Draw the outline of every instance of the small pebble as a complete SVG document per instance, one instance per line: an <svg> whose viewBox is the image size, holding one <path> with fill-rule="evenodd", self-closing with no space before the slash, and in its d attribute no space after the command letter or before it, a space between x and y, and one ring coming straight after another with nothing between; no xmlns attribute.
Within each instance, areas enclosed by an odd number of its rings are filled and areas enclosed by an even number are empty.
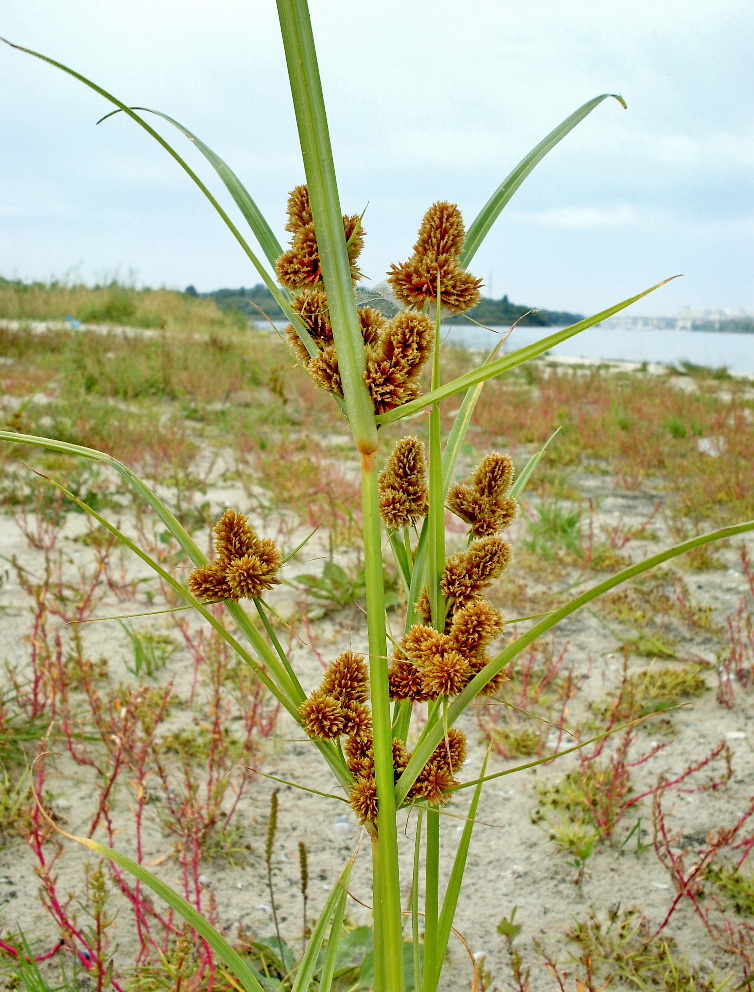
<svg viewBox="0 0 754 992"><path fill-rule="evenodd" d="M346 814L342 814L334 821L333 828L334 831L341 834L350 834L352 831L352 826Z"/></svg>

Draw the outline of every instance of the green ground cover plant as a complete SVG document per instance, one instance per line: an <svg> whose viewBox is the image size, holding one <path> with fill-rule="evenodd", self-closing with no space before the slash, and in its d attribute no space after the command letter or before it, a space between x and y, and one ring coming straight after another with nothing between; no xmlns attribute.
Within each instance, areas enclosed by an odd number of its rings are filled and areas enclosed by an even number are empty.
<svg viewBox="0 0 754 992"><path fill-rule="evenodd" d="M364 234L359 213L342 216L308 12L305 0L278 0L278 10L307 182L289 194L287 229L292 245L284 250L234 173L193 135L189 135L228 189L261 248L260 258L201 180L147 118L64 65L32 52L98 92L152 135L204 192L290 320L285 337L311 393L319 386L344 417L361 494L360 536L367 650L343 652L325 664L319 687L305 692L266 596L279 582L297 549L254 529L245 514L229 507L216 519L206 553L186 527L192 516L176 511L124 459L87 444L95 428L72 422L51 438L20 430L31 410L19 407L15 429L0 431L2 440L114 470L153 517L153 541L143 514L135 537L107 507L54 479L51 484L157 576L168 603L190 607L217 635L211 650L184 629L196 662L212 660L204 677L208 715L204 736L170 740L180 760L180 787L165 785L164 823L181 839L184 894L168 886L143 861L121 854L107 800L117 767L127 765L135 777L137 818L148 812L150 765L160 754L159 727L174 703L171 689L104 688L108 662L86 659L80 652L48 660L46 691L53 694L72 758L101 784L100 801L85 835L74 835L52 819L37 770L34 840L55 831L111 863L121 889L130 895L142 933L163 925L162 970L177 989L186 975L213 988L328 990L336 988L339 954L348 938L344 917L353 860L346 861L308 935L302 955L287 960L279 933L274 974L269 955L233 943L217 928L214 900L200 897L199 856L236 848L223 800L247 781L236 762L238 744L223 731L231 692L241 697L242 751L253 752L255 732L278 707L290 717L332 772L336 801L346 802L364 828L372 854L373 969L367 981L378 992L437 991L460 897L479 800L486 782L594 744L572 785L602 836L609 837L633 797L627 786L607 809L595 782L639 764L618 748L606 764L596 764L616 726L521 766L487 774L487 758L472 772L465 771L467 737L456 725L479 697L503 695L508 669L556 626L623 584L692 550L754 530L751 520L697 535L594 582L511 631L488 595L510 561L509 529L554 427L561 426L567 460L607 447L634 484L651 471L672 470L674 446L696 437L696 425L645 414L644 446L634 452L632 391L615 385L609 400L579 383L597 413L591 421L567 420L561 376L516 371L558 343L624 309L661 283L506 356L491 355L466 371L446 378L441 361L442 311L464 312L478 300L480 282L468 270L477 248L509 200L539 160L609 95L593 98L558 126L508 176L466 230L456 206L442 201L428 208L411 258L391 268L390 282L402 309L389 321L368 307L358 308L354 286ZM156 396L171 403L193 392L181 374L180 356L159 339L116 377L72 351L69 389L124 400ZM74 927L58 896L51 864L39 870L47 905L99 989L125 987L114 977L105 939L113 923L101 861L87 876L89 925ZM515 390L537 389L539 425L530 417L522 438L534 447L516 475L511 457L490 448L483 415L476 435L469 428L493 384L509 375ZM732 447L682 508L695 513L716 485L725 512L748 506L743 465L749 426L738 394L722 410ZM95 601L102 570L84 585L47 573L45 587L61 614L82 622ZM196 490L197 445L187 430L184 451L153 445L147 456L180 491ZM97 720L99 752L73 746L74 703L63 687L72 680L82 686ZM410 906L405 910L398 853L401 808L416 815ZM561 514L539 518L544 541L531 549L543 558L558 540L575 552L578 524ZM238 381L268 388L280 413L280 427L291 427L286 389L271 371L261 384L250 362ZM387 614L391 604L382 548L390 549L406 603L398 625ZM461 790L473 791L459 832L445 831L440 807ZM139 316L111 286L91 312L113 321ZM247 343L211 339L202 346L233 367ZM6 942L26 984L36 981L28 955ZM132 988L148 988L156 965L139 959ZM196 750L210 752L210 782L198 778ZM464 538L458 550L449 546L446 507ZM58 521L54 514L40 540L54 548ZM112 425L120 425L118 405L102 402ZM459 467L469 437L481 450ZM583 863L592 853L585 838L575 851ZM148 677L157 663L142 656L139 666ZM180 559L191 563L187 580L176 570ZM620 620L633 605L614 599ZM170 911L142 898L148 888ZM37 579L22 573L20 579L32 593ZM48 605L36 594L41 626ZM180 927L179 917L200 936L198 942ZM72 342L63 336L50 343L68 350Z"/></svg>

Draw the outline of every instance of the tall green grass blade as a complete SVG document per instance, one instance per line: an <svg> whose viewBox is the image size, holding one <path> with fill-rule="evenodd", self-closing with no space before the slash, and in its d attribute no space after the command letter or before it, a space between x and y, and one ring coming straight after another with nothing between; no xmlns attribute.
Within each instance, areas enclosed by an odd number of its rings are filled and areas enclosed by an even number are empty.
<svg viewBox="0 0 754 992"><path fill-rule="evenodd" d="M461 266L466 268L505 206L535 167L561 140L602 102L607 99L614 98L625 108L626 104L622 97L616 94L602 94L584 104L562 122L531 150L517 165L498 188L469 227L460 257Z"/></svg>
<svg viewBox="0 0 754 992"><path fill-rule="evenodd" d="M387 424L413 415L433 404L508 371L545 352L581 332L605 320L665 285L679 276L672 276L642 292L590 317L576 323L555 333L455 379L438 388L432 390L420 397L375 418L378 424Z"/></svg>
<svg viewBox="0 0 754 992"><path fill-rule="evenodd" d="M298 709L287 693L268 676L266 672L201 602L194 598L185 587L119 529L110 523L97 511L57 481L36 472L84 511L89 514L124 546L134 553L206 620L210 623L241 659L249 666L264 685L293 716L297 717Z"/></svg>
<svg viewBox="0 0 754 992"><path fill-rule="evenodd" d="M436 968L434 978L428 986L428 992L435 992L441 975L441 966L446 953L459 898L478 806L490 753L489 747L482 765L480 778L475 789L447 885L438 922L436 938L437 947Z"/></svg>
<svg viewBox="0 0 754 992"><path fill-rule="evenodd" d="M306 695L280 643L276 633L268 617L263 601L256 597L253 602L267 634L283 666L294 689L294 697L300 704L306 699Z"/></svg>
<svg viewBox="0 0 754 992"><path fill-rule="evenodd" d="M436 983L435 978L440 969L442 959L438 942L439 884L440 854L440 818L439 809L435 806L428 806L426 812L425 881L424 916L424 945L423 976L421 992L431 992Z"/></svg>
<svg viewBox="0 0 754 992"><path fill-rule="evenodd" d="M335 928L335 917L339 913L342 927L342 920L353 861L349 861L339 877L324 906L309 940L306 951L299 965L291 992L307 992L311 989L319 955L329 926L331 930L330 941L337 945L341 934Z"/></svg>
<svg viewBox="0 0 754 992"><path fill-rule="evenodd" d="M412 945L414 984L415 989L420 989L423 980L422 971L422 952L420 934L419 887L421 856L421 841L423 830L424 807L419 806L415 834L412 879L411 902Z"/></svg>
<svg viewBox="0 0 754 992"><path fill-rule="evenodd" d="M554 761L559 758L583 749L592 744L603 740L613 735L633 728L650 720L657 713L651 713L625 724L611 728L586 740L579 741L579 743L550 755L488 775L483 775L479 778L453 786L449 791L454 792L473 787L479 787L490 781L536 767ZM669 707L661 712L665 714L678 707Z"/></svg>
<svg viewBox="0 0 754 992"><path fill-rule="evenodd" d="M177 128L204 156L218 175L249 225L270 264L274 268L278 258L283 254L283 250L257 205L235 173L222 158L186 127L165 113L146 107L135 106L130 109L156 115ZM100 119L99 124L122 111L118 110L109 113Z"/></svg>
<svg viewBox="0 0 754 992"><path fill-rule="evenodd" d="M343 925L347 892L347 881L341 878L342 898L338 903L333 914L331 928L319 978L318 992L330 992L333 982L338 952L343 931Z"/></svg>
<svg viewBox="0 0 754 992"><path fill-rule="evenodd" d="M450 432L447 438L443 454L443 487L446 494L450 486L460 452L476 405L481 394L484 382L481 382L468 390L457 414ZM488 365L493 362L503 343L502 339L492 350L486 358L481 367Z"/></svg>
<svg viewBox="0 0 754 992"><path fill-rule="evenodd" d="M43 448L94 460L114 468L145 501L162 521L188 557L197 568L207 565L207 558L169 509L144 482L124 464L106 453L67 442L4 431L0 431L0 439ZM293 683L285 667L281 666L275 654L241 606L237 602L225 601L224 605L258 655L272 672L291 700L300 703L306 697L302 690Z"/></svg>
<svg viewBox="0 0 754 992"><path fill-rule="evenodd" d="M397 567L406 591L410 590L411 578L411 565L409 560L405 543L401 539L397 532L391 531L388 536L391 547Z"/></svg>
<svg viewBox="0 0 754 992"><path fill-rule="evenodd" d="M0 37L0 39L11 47L30 55L55 67L81 82L117 107L141 127L168 152L204 195L215 210L249 259L287 317L296 327L299 334L304 333L302 338L309 351L309 344L314 350L310 354L317 354L316 346L298 317L293 311L274 280L259 260L227 213L200 178L182 157L163 137L132 109L118 98L88 78L67 66L49 57Z"/></svg>
<svg viewBox="0 0 754 992"><path fill-rule="evenodd" d="M524 649L563 620L607 592L649 570L698 547L754 530L754 521L748 521L697 536L654 555L619 572L582 593L560 608L553 611L510 644L470 681L461 693L452 700L447 710L447 727L453 725L484 686ZM429 720L415 748L412 757L396 785L396 799L399 804L404 801L410 788L432 753L442 740L444 729L442 725L431 726Z"/></svg>
<svg viewBox="0 0 754 992"><path fill-rule="evenodd" d="M372 401L363 377L365 366L365 349L358 316L348 256L327 121L307 0L276 0L316 236L323 280L326 292L348 421L358 449L364 453L374 452L378 446Z"/></svg>
<svg viewBox="0 0 754 992"><path fill-rule="evenodd" d="M414 622L414 611L416 603L426 583L426 578L428 558L429 526L427 517L424 519L415 551L411 579L407 601L407 605L405 625L407 631Z"/></svg>
<svg viewBox="0 0 754 992"><path fill-rule="evenodd" d="M401 918L401 902L397 839L395 829L396 808L395 804L392 741L392 730L386 661L387 653L381 537L377 475L373 455L362 457L361 483L369 662L369 676L373 731L373 751L378 803L377 828L378 839L373 840L373 869L377 856L379 860L379 891L374 894L375 932L382 941L387 992L403 992L403 960ZM381 963L375 955L376 966Z"/></svg>
<svg viewBox="0 0 754 992"><path fill-rule="evenodd" d="M185 899L157 877L142 866L116 851L89 838L73 835L61 830L56 825L55 829L71 840L101 856L106 858L139 880L183 918L210 947L230 971L246 992L266 992L248 965L238 953L206 919Z"/></svg>
<svg viewBox="0 0 754 992"><path fill-rule="evenodd" d="M517 477L512 486L510 492L510 496L517 499L522 494L529 479L535 470L549 445L562 428L558 427L548 439L539 451L534 454L528 461Z"/></svg>
<svg viewBox="0 0 754 992"><path fill-rule="evenodd" d="M445 623L446 606L441 592L440 585L445 563L445 517L443 477L443 465L441 443L441 421L439 403L434 403L431 408L429 422L429 476L428 480L429 502L429 510L427 518L428 536L428 587L432 621L436 630L443 632ZM438 299L436 311L435 342L433 356L432 387L436 391L440 382L439 354L440 350L440 308Z"/></svg>

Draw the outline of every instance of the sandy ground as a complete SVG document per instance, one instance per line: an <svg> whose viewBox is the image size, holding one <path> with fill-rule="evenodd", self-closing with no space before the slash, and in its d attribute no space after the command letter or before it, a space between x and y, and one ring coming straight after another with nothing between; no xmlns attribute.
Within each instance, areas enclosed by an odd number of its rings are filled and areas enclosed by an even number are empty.
<svg viewBox="0 0 754 992"><path fill-rule="evenodd" d="M610 913L636 906L657 926L677 893L672 878L653 851L651 803L643 800L619 823L613 843L598 843L582 869L550 839L547 822L533 823L539 783L559 779L576 761L571 757L489 783L481 801L456 926L502 990L511 979L505 942L496 925L514 910L522 928L516 944L532 965L531 990L540 992L559 988L532 949L532 938L542 940L556 961L566 963L570 950L563 931L593 909L603 921ZM636 756L659 744L667 745L633 772L635 794L652 789L661 775L672 776L704 758L722 741L731 749L733 772L730 783L713 792L673 792L664 801L677 844L691 864L713 830L732 825L748 806L752 793L754 706L751 694L737 686L732 708L718 702L716 668L727 645L725 619L751 598L737 540L720 549L718 569L689 572L676 563L671 569L685 585L690 601L712 609L706 630L670 616L651 618L676 644L676 663L703 660L708 690L666 719L651 721L637 734ZM297 847L302 839L309 847L310 919L329 891L335 876L362 840L351 891L364 904L370 901L368 844L347 805L258 777L250 783L236 816L251 850L244 865L232 866L219 858L202 864L202 885L215 898L221 928L233 936L241 925L260 937L273 931L262 852L271 790L279 788L279 828L275 846L275 892L281 929L297 944L302 928ZM637 626L610 620L590 608L566 620L555 633L555 653L564 650L565 665L573 667L576 692L566 715L566 725L577 729L588 713L588 703L616 690L623 666L620 639L642 632ZM569 483L598 506L591 521L596 533L608 533L617 525L629 530L652 519L650 533L629 543L620 553L635 561L671 542L662 513L653 516L659 498L656 491L620 491L608 475L573 475ZM31 605L8 562L15 557L34 573L42 569L42 552L30 548L16 521L6 514L0 517L0 625L3 631L0 659L20 674L28 670ZM53 945L58 935L39 901L35 859L21 839L7 839L0 849L0 929L9 934L20 928L40 949ZM293 640L292 662L305 688L313 688L321 678L322 664L344 649L365 650L365 633L359 609L353 606L310 621L300 640ZM337 791L326 767L289 718L280 716L275 737L261 742L257 770L323 792ZM53 809L71 833L87 829L93 793L91 777L62 754L52 764L49 785ZM522 575L515 562L494 595L510 616L516 616L522 584L530 597L554 593L563 602L567 590L592 584L600 576L573 571ZM692 964L722 973L737 966L734 958L720 953L686 899L666 927ZM133 684L128 639L116 622L86 624L83 634L87 657L107 659L110 685ZM151 817L145 835L144 857L166 881L178 882L171 840ZM81 514L68 514L59 547L72 557L66 569L91 567L91 549L79 539L89 526ZM56 869L61 894L82 892L84 862L93 858L67 842ZM447 806L443 863L448 870L472 790L459 792ZM202 497L220 512L228 505L251 510L244 489L218 469L218 483ZM469 988L472 970L461 941L452 938L444 990ZM287 567L286 580L301 572L316 572L328 546L321 531ZM194 671L184 651L178 649L158 679L173 679L177 696L187 696ZM464 722L471 749L462 779L474 778L487 745L472 711ZM406 900L408 896L415 814L403 812L399 838ZM104 594L93 615L101 617L146 611L148 603L141 593L129 603ZM301 615L303 592L286 584L269 596L282 617ZM131 851L128 775L124 775L116 793L123 821L122 850ZM134 946L124 907L117 922L120 962L127 962ZM369 911L354 900L346 911L353 924L368 923ZM201 715L187 709L171 717L172 727L201 721ZM289 519L284 539L291 548L306 534ZM493 755L488 771L501 772L526 759L506 761ZM129 559L123 566L128 577L147 574L143 564ZM525 533L526 511L510 535L514 549ZM148 622L156 629L171 632L171 620L159 616ZM631 655L631 671L658 663ZM580 969L564 965L574 992ZM619 992L630 987L615 981L608 988ZM256 519L262 533L271 521Z"/></svg>

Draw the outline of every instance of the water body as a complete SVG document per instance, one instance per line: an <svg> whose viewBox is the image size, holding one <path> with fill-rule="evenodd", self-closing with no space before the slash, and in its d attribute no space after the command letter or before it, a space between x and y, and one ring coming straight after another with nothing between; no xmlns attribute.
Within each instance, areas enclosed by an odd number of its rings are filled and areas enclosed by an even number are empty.
<svg viewBox="0 0 754 992"><path fill-rule="evenodd" d="M551 355L596 360L614 360L678 365L684 361L712 369L724 368L735 374L748 373L754 375L754 334L741 334L718 332L632 329L628 328L612 329L608 323L586 330L552 349ZM462 324L445 327L446 341L472 348L490 350L498 339L496 334L473 325ZM503 346L504 354L535 342L555 332L557 328L517 327ZM508 328L493 328L504 335Z"/></svg>

